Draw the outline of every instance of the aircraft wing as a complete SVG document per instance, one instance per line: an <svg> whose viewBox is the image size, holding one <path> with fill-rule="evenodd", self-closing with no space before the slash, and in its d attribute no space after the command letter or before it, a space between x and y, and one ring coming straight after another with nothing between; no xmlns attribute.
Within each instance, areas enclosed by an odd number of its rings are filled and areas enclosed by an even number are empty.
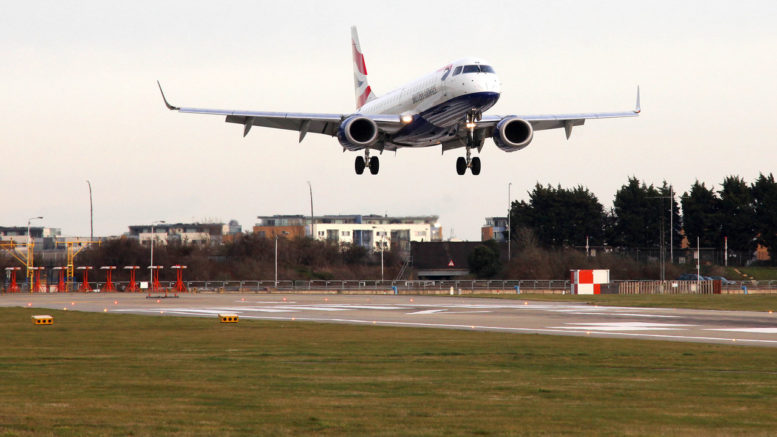
<svg viewBox="0 0 777 437"><path fill-rule="evenodd" d="M168 109L186 113L224 116L226 122L244 125L243 137L247 135L252 126L256 126L296 131L300 132L300 143L307 133L317 133L335 136L342 121L351 114L300 113L270 112L211 109L172 106L167 100L158 81L159 88L165 104ZM373 115L361 114L361 116L371 118L381 130L389 133L394 132L402 126L399 115Z"/></svg>
<svg viewBox="0 0 777 437"><path fill-rule="evenodd" d="M529 122L534 130L543 130L559 128L565 128L567 139L569 138L573 126L581 126L589 119L600 119L630 117L637 117L641 112L639 86L637 90L636 108L630 111L614 112L588 113L562 114L532 115L524 115L512 116ZM476 129L488 129L489 131L495 127L498 122L502 120L504 116L489 115L491 116L484 116L477 124Z"/></svg>

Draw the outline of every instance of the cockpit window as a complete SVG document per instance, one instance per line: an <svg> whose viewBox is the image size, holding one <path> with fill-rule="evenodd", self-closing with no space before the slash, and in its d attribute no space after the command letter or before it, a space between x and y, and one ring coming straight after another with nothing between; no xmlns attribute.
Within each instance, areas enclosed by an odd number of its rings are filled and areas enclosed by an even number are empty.
<svg viewBox="0 0 777 437"><path fill-rule="evenodd" d="M463 67L462 66L458 66L454 69L453 76L457 75L461 73Z"/></svg>
<svg viewBox="0 0 777 437"><path fill-rule="evenodd" d="M476 65L467 65L463 67L463 69L462 73L466 74L467 73L476 73L480 71L479 67Z"/></svg>
<svg viewBox="0 0 777 437"><path fill-rule="evenodd" d="M495 73L494 69L490 66L486 65L481 65L480 67L480 71L484 73Z"/></svg>

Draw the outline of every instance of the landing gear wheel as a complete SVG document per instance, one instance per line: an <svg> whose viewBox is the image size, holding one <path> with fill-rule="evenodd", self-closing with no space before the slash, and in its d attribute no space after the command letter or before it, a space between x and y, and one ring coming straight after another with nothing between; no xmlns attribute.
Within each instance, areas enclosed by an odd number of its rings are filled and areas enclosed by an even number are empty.
<svg viewBox="0 0 777 437"><path fill-rule="evenodd" d="M471 161L471 166L470 168L473 175L479 175L481 170L481 162L479 158L480 157L473 157Z"/></svg>
<svg viewBox="0 0 777 437"><path fill-rule="evenodd" d="M375 156L369 159L369 166L370 172L373 176L374 175L378 174L379 170L379 160L377 156Z"/></svg>
<svg viewBox="0 0 777 437"><path fill-rule="evenodd" d="M456 170L458 175L464 175L466 171L467 166L466 159L463 157L458 157L456 163Z"/></svg>
<svg viewBox="0 0 777 437"><path fill-rule="evenodd" d="M361 156L357 156L355 160L355 170L356 174L360 175L363 174L366 164L365 166L365 161L363 157Z"/></svg>

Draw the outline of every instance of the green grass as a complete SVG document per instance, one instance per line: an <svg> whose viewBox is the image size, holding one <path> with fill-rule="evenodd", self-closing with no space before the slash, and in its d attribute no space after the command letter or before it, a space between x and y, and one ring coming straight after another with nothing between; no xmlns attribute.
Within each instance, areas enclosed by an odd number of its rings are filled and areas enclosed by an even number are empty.
<svg viewBox="0 0 777 437"><path fill-rule="evenodd" d="M777 280L777 268L773 267L725 267L725 275L727 279L734 280L748 280L752 279L759 280ZM742 274L748 275L744 277Z"/></svg>
<svg viewBox="0 0 777 437"><path fill-rule="evenodd" d="M0 311L0 436L165 435L473 435L510 434L533 435L564 434L601 435L769 435L777 428L774 406L777 395L777 349L678 343L458 331L283 322L242 321L237 325L219 324L215 319L136 316L7 308ZM29 317L37 312L55 315L54 326L33 326Z"/></svg>
<svg viewBox="0 0 777 437"><path fill-rule="evenodd" d="M777 294L722 295L693 295L689 294L677 295L582 295L540 294L522 293L524 294L482 295L462 295L462 297L483 297L519 300L548 301L579 303L594 305L663 308L679 308L742 311L777 311Z"/></svg>

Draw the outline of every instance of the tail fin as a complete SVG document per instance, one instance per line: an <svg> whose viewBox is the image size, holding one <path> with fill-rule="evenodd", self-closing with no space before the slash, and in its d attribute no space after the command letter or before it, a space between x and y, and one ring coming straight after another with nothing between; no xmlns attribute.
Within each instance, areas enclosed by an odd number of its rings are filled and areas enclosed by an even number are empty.
<svg viewBox="0 0 777 437"><path fill-rule="evenodd" d="M363 54L359 42L357 30L355 26L351 26L352 43L354 78L354 83L357 109L361 108L365 103L376 98L369 85L367 77L367 72Z"/></svg>

